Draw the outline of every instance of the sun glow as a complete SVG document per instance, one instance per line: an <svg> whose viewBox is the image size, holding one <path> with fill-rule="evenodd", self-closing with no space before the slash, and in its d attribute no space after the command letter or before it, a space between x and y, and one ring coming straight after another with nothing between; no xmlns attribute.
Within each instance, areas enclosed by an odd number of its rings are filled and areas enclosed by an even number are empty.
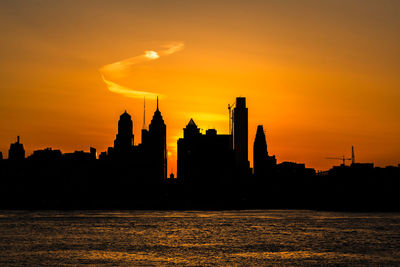
<svg viewBox="0 0 400 267"><path fill-rule="evenodd" d="M153 51L145 51L145 56L150 59L155 59L159 58L159 56L157 52Z"/></svg>

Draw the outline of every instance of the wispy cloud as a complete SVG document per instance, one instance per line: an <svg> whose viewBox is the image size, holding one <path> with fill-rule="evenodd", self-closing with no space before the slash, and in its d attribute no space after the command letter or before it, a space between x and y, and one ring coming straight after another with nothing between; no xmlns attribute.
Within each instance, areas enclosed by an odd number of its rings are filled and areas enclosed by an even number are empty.
<svg viewBox="0 0 400 267"><path fill-rule="evenodd" d="M105 65L100 68L101 76L107 87L111 92L120 94L126 97L137 98L141 98L145 96L160 96L160 94L150 92L142 91L124 86L112 81L110 77L115 78L121 78L126 76L134 65L149 61L156 60L164 56L170 55L182 50L184 47L184 43L171 43L173 44L166 45L163 50L159 51L147 50L141 55L136 56L113 63Z"/></svg>
<svg viewBox="0 0 400 267"><path fill-rule="evenodd" d="M159 94L157 94L143 91L133 90L129 88L118 84L108 80L104 78L103 74L102 77L102 78L104 82L105 82L109 90L110 91L114 93L120 94L126 97L137 98L143 98L143 96L147 96L151 97L162 96Z"/></svg>

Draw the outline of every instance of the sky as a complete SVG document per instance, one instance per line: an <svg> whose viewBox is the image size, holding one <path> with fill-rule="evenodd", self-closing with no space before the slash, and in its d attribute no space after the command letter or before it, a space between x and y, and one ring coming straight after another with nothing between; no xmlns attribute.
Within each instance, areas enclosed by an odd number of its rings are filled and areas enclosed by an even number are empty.
<svg viewBox="0 0 400 267"><path fill-rule="evenodd" d="M309 167L323 170L342 163L325 157L351 156L351 145L355 148L356 162L374 162L376 166L397 165L400 161L400 1L375 0L315 1L206 1L72 1L9 1L1 0L0 5L0 151L7 157L9 146L20 135L28 156L33 150L49 147L67 152L95 147L99 153L113 145L119 117L125 110L132 115L136 145L140 142L140 135L143 124L143 97L146 96L146 125L148 125L156 107L156 96L160 96L160 109L167 126L168 172L176 172L176 142L183 134L183 129L192 117L202 131L212 127L222 134L228 133L228 104L232 104L238 96L246 97L249 110L249 157L252 165L253 144L257 125L263 125L266 132L269 155L276 155L278 162L289 161L304 163Z"/></svg>

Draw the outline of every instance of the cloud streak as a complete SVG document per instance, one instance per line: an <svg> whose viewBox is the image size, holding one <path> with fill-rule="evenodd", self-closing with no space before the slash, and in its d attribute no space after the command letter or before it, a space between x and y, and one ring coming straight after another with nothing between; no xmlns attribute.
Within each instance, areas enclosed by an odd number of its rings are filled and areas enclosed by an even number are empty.
<svg viewBox="0 0 400 267"><path fill-rule="evenodd" d="M165 48L160 51L147 50L141 55L136 56L113 63L105 65L99 69L102 77L109 91L115 93L120 94L126 97L135 98L142 98L145 96L160 96L160 94L138 90L121 85L111 80L111 78L107 78L105 77L120 78L127 76L129 72L134 65L149 61L156 60L162 57L170 55L182 50L184 47L184 43L174 43L163 47Z"/></svg>

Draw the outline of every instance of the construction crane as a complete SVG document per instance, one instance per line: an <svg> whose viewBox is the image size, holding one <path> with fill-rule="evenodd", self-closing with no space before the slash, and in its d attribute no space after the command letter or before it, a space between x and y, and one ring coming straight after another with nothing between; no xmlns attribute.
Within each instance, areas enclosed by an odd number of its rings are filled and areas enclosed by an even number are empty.
<svg viewBox="0 0 400 267"><path fill-rule="evenodd" d="M326 159L343 160L341 161L343 162L342 165L345 165L345 162L353 159L349 158L347 158L344 156L341 157L326 157Z"/></svg>
<svg viewBox="0 0 400 267"><path fill-rule="evenodd" d="M355 159L354 146L352 146L352 149L351 158L346 158L345 156L337 157L326 157L326 159L342 160L343 163L341 164L344 166L346 162L347 161L351 161L352 165L353 164L355 163Z"/></svg>
<svg viewBox="0 0 400 267"><path fill-rule="evenodd" d="M236 104L236 102L231 103L233 104L228 104L229 116L229 134L231 134L232 136L233 130L233 113L232 108L234 108Z"/></svg>

